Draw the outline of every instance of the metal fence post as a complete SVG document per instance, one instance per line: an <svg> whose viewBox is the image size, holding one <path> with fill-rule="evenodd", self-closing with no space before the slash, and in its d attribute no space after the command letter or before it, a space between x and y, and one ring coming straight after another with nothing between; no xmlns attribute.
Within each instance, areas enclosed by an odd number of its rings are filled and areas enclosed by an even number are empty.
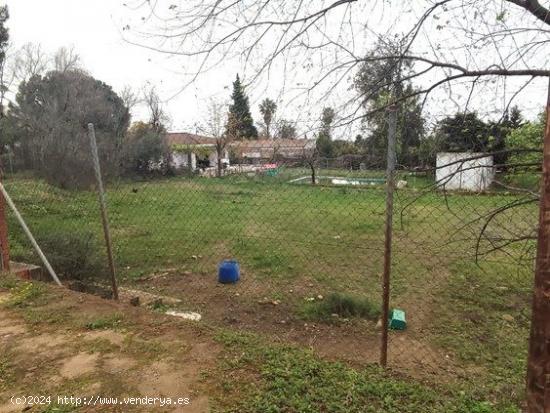
<svg viewBox="0 0 550 413"><path fill-rule="evenodd" d="M101 175L96 138L93 123L88 123L88 133L90 142L92 158L97 184L99 204L101 212L102 222L106 246L111 279L113 298L118 301L118 292L115 269L109 225L103 184Z"/></svg>
<svg viewBox="0 0 550 413"><path fill-rule="evenodd" d="M393 105L388 108L388 131L387 154L386 183L386 207L385 228L384 261L382 284L382 329L380 355L380 364L385 368L387 364L388 342L389 314L390 286L391 262L392 243L393 211L394 179L396 159L396 137L397 107Z"/></svg>
<svg viewBox="0 0 550 413"><path fill-rule="evenodd" d="M0 193L0 249L1 257L0 262L2 271L10 271L10 254L8 238L8 227L6 217L6 213L5 209L6 201L2 193Z"/></svg>
<svg viewBox="0 0 550 413"><path fill-rule="evenodd" d="M542 172L542 178L539 213L538 239L532 308L531 327L527 372L527 397L528 413L546 412L550 410L550 282L550 83L546 113L546 125L544 138Z"/></svg>
<svg viewBox="0 0 550 413"><path fill-rule="evenodd" d="M35 251L39 257L54 281L60 286L63 286L60 281L57 275L53 269L25 222L8 193L0 181L0 192L3 198L7 203L13 212L16 218L20 224L25 234L30 241Z"/></svg>

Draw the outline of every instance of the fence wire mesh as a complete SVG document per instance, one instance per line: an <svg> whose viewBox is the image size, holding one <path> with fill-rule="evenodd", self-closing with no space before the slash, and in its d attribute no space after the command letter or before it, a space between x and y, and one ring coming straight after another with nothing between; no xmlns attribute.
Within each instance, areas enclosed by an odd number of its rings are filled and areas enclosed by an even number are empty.
<svg viewBox="0 0 550 413"><path fill-rule="evenodd" d="M354 155L337 159L272 159L260 164L244 164L225 168L222 177L216 177L216 168L190 174L186 170L172 176L110 179L105 186L118 276L121 286L179 299L169 306L200 313L209 324L266 334L274 339L310 347L325 357L361 364L378 363L380 352L381 279L384 259L385 187L384 166ZM397 171L395 195L390 307L406 311L407 329L389 331L389 367L427 381L462 381L478 385L492 379L497 393L521 392L527 347L533 266L533 235L537 222L537 172L500 171L492 187L483 191L449 191L437 184L432 172ZM6 175L5 185L55 268L67 280L108 285L108 271L96 193L92 190L60 189L10 161L12 172ZM12 260L39 262L11 215L9 223ZM233 285L221 285L217 278L217 265L224 259L237 259L241 267L241 280Z"/></svg>

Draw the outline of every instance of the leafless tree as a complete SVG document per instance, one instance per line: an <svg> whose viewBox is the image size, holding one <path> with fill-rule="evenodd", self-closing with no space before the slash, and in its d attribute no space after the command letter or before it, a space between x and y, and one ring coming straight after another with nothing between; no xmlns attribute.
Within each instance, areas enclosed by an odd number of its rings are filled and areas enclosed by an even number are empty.
<svg viewBox="0 0 550 413"><path fill-rule="evenodd" d="M381 78L360 94L350 94L337 108L340 116L335 127L350 126L376 112L387 110L387 105L367 106L363 104L384 89L397 89L402 82L414 81L419 87L402 94L387 104L399 104L415 97L421 97L423 103L436 107L451 102L465 112L473 104L483 105L484 97L491 96L484 106L492 106L489 115L503 114L524 90L534 84L547 87L536 79L550 77L547 48L550 38L550 8L538 0L434 0L422 2L407 2L340 0L324 0L313 2L274 0L249 1L243 0L191 0L183 7L173 7L161 13L162 2L142 2L143 7L149 8L145 28L135 29L127 41L163 53L177 55L190 62L198 62L186 86L221 63L232 58L241 59L248 83L259 82L276 75L286 81L296 78L295 88L301 90L305 103L313 100L319 107L366 63L378 61L391 62L389 69L401 75ZM550 337L550 317L534 310L528 384L529 412L547 411L550 407L544 405L544 393L550 368L550 356L545 346ZM383 41L390 38L399 45L395 54L382 54L369 49L368 38ZM550 309L543 282L539 282L535 297L535 310ZM400 70L406 63L408 69L404 74ZM149 28L162 26L162 31Z"/></svg>
<svg viewBox="0 0 550 413"><path fill-rule="evenodd" d="M130 112L131 112L134 107L138 104L140 100L139 96L130 85L125 85L121 91L120 91L119 95Z"/></svg>
<svg viewBox="0 0 550 413"><path fill-rule="evenodd" d="M143 98L149 112L149 122L157 132L161 131L166 127L166 123L169 123L169 118L165 110L162 102L154 86L147 86L143 88Z"/></svg>
<svg viewBox="0 0 550 413"><path fill-rule="evenodd" d="M227 128L227 124L234 121L231 115L228 113L227 106L214 100L210 100L208 108L208 116L206 120L204 130L207 135L213 137L215 140L217 167L217 176L220 177L223 175L223 161L225 150L234 139L227 131L230 130L234 130L234 128Z"/></svg>
<svg viewBox="0 0 550 413"><path fill-rule="evenodd" d="M483 1L479 0L449 0L418 2L405 7L401 4L377 0L361 2L354 0L325 0L317 2L298 2L290 4L282 0L243 1L187 1L185 8L176 7L161 13L162 2L144 2L142 6L151 8L145 28L136 28L129 41L159 52L182 56L195 70L191 82L229 58L240 57L248 71L247 81L254 82L270 76L288 79L298 77L305 96L312 96L316 91L319 103L349 79L365 61L381 59L412 63L411 69L405 78L393 81L416 81L425 86L412 93L426 97L441 89L449 92L453 101L459 101L458 94L462 95L462 106L467 107L471 100L469 91L487 86L503 86L509 78L525 78L524 83L516 87L517 91L537 77L550 75L539 53L548 40L546 8L534 0ZM338 127L365 118L361 102L369 96L353 95L337 109L342 114ZM368 44L361 40L366 34L375 39L397 37L400 46L398 55L378 55L375 50L369 53ZM163 30L154 30L155 20L163 25ZM514 97L513 93L504 104L508 106ZM405 94L400 99L405 100L413 96ZM379 21L382 15L387 23ZM200 62L193 66L191 61Z"/></svg>
<svg viewBox="0 0 550 413"><path fill-rule="evenodd" d="M58 71L63 73L67 71L81 69L81 59L79 54L75 50L74 46L68 47L63 46L56 51L53 56L53 62L54 70Z"/></svg>
<svg viewBox="0 0 550 413"><path fill-rule="evenodd" d="M45 52L40 44L26 43L16 53L11 64L11 69L15 78L18 83L27 80L35 75L40 75L46 72L50 62L48 54Z"/></svg>
<svg viewBox="0 0 550 413"><path fill-rule="evenodd" d="M9 46L5 52L5 58L0 61L0 117L5 116L4 109L6 106L6 98L8 94L12 89L15 82L15 76L14 72L10 68L8 63L11 58L10 53L11 49Z"/></svg>

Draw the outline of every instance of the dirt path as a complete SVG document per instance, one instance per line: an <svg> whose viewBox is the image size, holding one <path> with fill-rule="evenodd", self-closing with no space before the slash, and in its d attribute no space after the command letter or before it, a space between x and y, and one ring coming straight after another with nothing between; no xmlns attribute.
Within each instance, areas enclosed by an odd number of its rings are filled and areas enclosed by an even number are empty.
<svg viewBox="0 0 550 413"><path fill-rule="evenodd" d="M209 400L200 375L214 365L219 348L211 338L189 323L158 314L152 314L146 310L114 303L90 296L67 291L54 290L31 305L13 305L13 295L0 288L0 412L28 412L75 411L59 402L58 397L71 396L93 399L96 405L82 406L75 410L81 412L208 412ZM43 399L44 405L14 405L11 401L12 396L51 396L51 401ZM143 405L145 396L164 398L152 404ZM96 397L118 398L115 403L102 404ZM160 406L161 402L167 403L167 397L175 404ZM123 397L142 398L134 401Z"/></svg>

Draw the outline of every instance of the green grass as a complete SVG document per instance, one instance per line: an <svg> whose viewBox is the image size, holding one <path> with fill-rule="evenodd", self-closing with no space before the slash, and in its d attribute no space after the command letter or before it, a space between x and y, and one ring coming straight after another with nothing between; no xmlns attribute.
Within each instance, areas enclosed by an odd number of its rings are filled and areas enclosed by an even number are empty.
<svg viewBox="0 0 550 413"><path fill-rule="evenodd" d="M118 275L127 285L166 269L184 269L208 281L215 280L217 263L225 258L237 258L244 278L235 288L240 288L241 299L256 302L263 297L277 296L294 311L312 319L324 320L336 313L373 319L381 296L380 277L383 267L385 190L379 187L365 188L300 185L288 184L289 180L305 172L287 168L277 177L269 178L236 176L218 179L176 177L168 179L136 182L124 181L107 185L107 197ZM430 177L406 176L409 187L396 193L393 242L391 306L404 309L412 318L407 334L414 334L420 345L434 348L435 356L446 355L471 372L466 382L495 404L502 400L520 400L527 345L532 268L529 261L517 266L517 258L532 255L532 241L507 245L503 251L495 251L481 257L479 266L474 263L476 237L485 222L480 218L522 196L503 191L485 194L423 193L417 189L430 184ZM8 190L36 235L57 231L94 234L105 267L98 278L106 280L108 272L104 253L96 193L83 191L64 191L27 177L18 177L5 180ZM489 239L481 241L481 251L490 250L495 239L532 230L537 222L537 206L533 203L510 210L494 219L488 229ZM32 257L29 244L10 215L10 245L14 257ZM191 288L168 292L191 302L194 292ZM380 171L352 171L348 176L379 177ZM306 304L304 297L323 295L325 300ZM110 321L95 320L94 328L110 328ZM20 305L38 298L21 292ZM488 411L483 403L464 411ZM364 377L358 373L356 385L362 389ZM337 373L344 377L352 371L336 369ZM389 401L386 409L397 409ZM323 171L324 176L338 171ZM516 321L506 321L508 314ZM389 378L385 385L394 386Z"/></svg>
<svg viewBox="0 0 550 413"><path fill-rule="evenodd" d="M165 313L169 310L169 306L164 303L160 300L154 300L149 306L152 310L157 312L160 313Z"/></svg>
<svg viewBox="0 0 550 413"><path fill-rule="evenodd" d="M523 273L514 274L509 271L503 271L503 267L484 265L481 274L475 271L475 265L460 263L453 268L453 276L450 283L441 295L437 323L433 328L433 336L435 341L456 354L463 364L481 366L486 369L484 385L490 387L495 397L506 397L512 394L520 398L523 393L529 331L531 288L531 275Z"/></svg>
<svg viewBox="0 0 550 413"><path fill-rule="evenodd" d="M380 315L380 305L372 303L370 300L364 297L359 297L341 293L331 293L326 297L306 302L301 310L301 314L306 320L333 321L338 317L347 318L357 317L372 320L377 320Z"/></svg>
<svg viewBox="0 0 550 413"><path fill-rule="evenodd" d="M88 321L84 326L89 330L114 329L120 327L124 320L124 315L118 312L113 314Z"/></svg>
<svg viewBox="0 0 550 413"><path fill-rule="evenodd" d="M218 389L219 395L213 411L226 412L302 412L365 413L369 412L402 413L510 413L519 411L513 403L505 401L496 403L442 384L427 386L404 379L386 372L375 366L361 369L353 369L341 363L323 361L311 352L287 346L267 345L255 336L224 332L217 338L226 348L226 357L218 372L214 373L221 382ZM255 386L244 386L252 380Z"/></svg>
<svg viewBox="0 0 550 413"><path fill-rule="evenodd" d="M12 367L10 360L9 354L2 354L0 357L0 392L6 388L13 382L14 378Z"/></svg>

